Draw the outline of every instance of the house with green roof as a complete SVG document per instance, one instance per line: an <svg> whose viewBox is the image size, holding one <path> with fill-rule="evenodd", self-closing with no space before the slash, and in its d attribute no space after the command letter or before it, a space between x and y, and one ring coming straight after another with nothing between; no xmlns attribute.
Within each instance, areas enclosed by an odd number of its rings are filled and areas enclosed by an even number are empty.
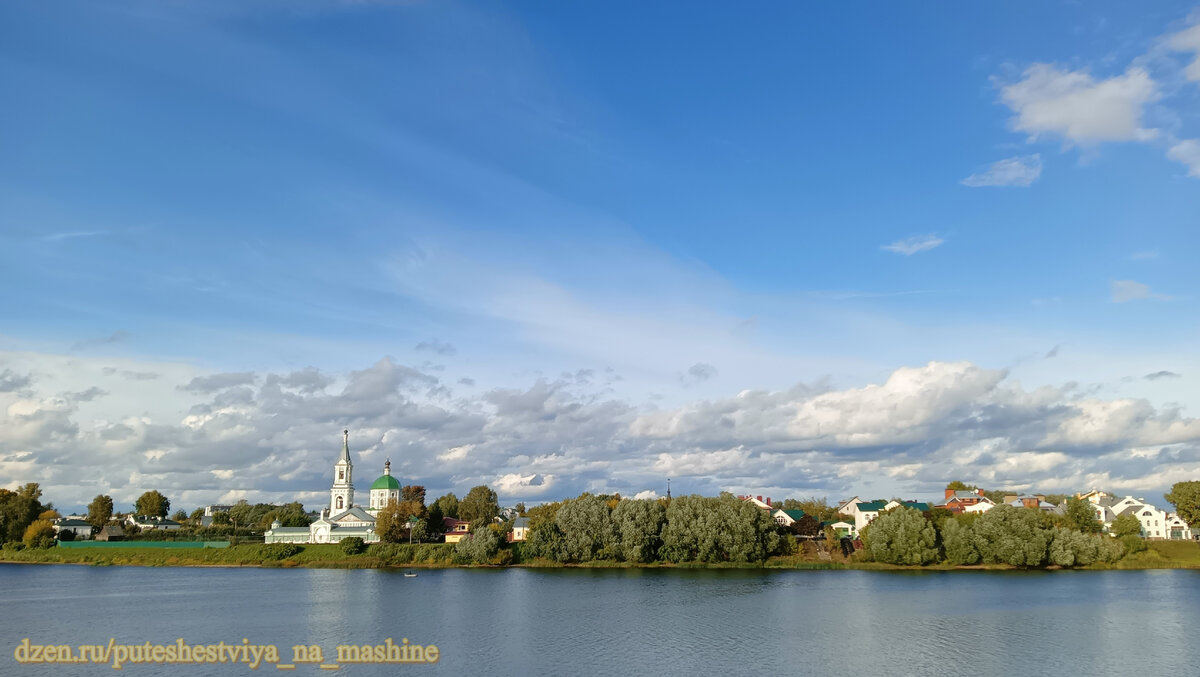
<svg viewBox="0 0 1200 677"><path fill-rule="evenodd" d="M801 518L805 516L805 512L800 509L785 510L781 509L776 509L770 514L777 524L789 527Z"/></svg>

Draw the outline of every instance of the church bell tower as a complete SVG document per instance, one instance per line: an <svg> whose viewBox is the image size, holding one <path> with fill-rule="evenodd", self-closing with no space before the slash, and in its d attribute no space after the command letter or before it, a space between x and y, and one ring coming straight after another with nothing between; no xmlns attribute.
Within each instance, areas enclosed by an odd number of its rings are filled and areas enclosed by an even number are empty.
<svg viewBox="0 0 1200 677"><path fill-rule="evenodd" d="M344 430L344 442L342 452L334 467L334 479L331 491L330 516L336 515L350 508L353 504L353 498L354 490L352 480L352 474L353 466L350 458L348 444L348 430Z"/></svg>

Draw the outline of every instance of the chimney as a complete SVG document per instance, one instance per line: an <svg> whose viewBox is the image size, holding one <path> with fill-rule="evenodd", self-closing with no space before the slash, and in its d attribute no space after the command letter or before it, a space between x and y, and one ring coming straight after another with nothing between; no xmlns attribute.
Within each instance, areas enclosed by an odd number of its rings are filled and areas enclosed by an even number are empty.
<svg viewBox="0 0 1200 677"><path fill-rule="evenodd" d="M976 491L977 495L983 497L985 494L984 490L981 488L977 488Z"/></svg>
<svg viewBox="0 0 1200 677"><path fill-rule="evenodd" d="M955 490L946 487L945 492L945 499L949 499L954 495L955 491Z"/></svg>
<svg viewBox="0 0 1200 677"><path fill-rule="evenodd" d="M772 502L770 497L767 497L765 503L770 507Z"/></svg>
<svg viewBox="0 0 1200 677"><path fill-rule="evenodd" d="M761 495L759 495L755 498L760 502L762 502L763 498Z"/></svg>

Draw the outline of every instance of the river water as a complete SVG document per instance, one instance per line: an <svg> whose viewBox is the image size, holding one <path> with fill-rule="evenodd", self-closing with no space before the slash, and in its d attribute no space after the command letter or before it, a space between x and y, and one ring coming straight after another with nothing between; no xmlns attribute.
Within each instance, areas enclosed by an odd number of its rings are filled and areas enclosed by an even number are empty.
<svg viewBox="0 0 1200 677"><path fill-rule="evenodd" d="M25 637L33 644L170 644L249 643L279 646L281 663L292 663L294 645L320 645L325 664L337 663L336 645L402 642L438 646L437 664L344 665L336 672L305 663L288 672L266 663L253 672L245 663L124 666L124 675L342 674L357 675L442 674L882 675L1200 675L1200 571L1024 572L922 572L582 569L419 570L416 578L385 570L172 568L0 565L4 597L0 605L0 675L113 675L112 667L92 664L18 664L13 652Z"/></svg>

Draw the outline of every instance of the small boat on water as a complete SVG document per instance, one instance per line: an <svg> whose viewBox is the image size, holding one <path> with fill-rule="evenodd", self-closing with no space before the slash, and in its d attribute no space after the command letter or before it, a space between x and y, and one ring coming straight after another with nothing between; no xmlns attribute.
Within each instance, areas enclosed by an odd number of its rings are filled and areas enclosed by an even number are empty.
<svg viewBox="0 0 1200 677"><path fill-rule="evenodd" d="M416 577L417 573L409 571L407 571L403 573L404 578L405 577Z"/></svg>

